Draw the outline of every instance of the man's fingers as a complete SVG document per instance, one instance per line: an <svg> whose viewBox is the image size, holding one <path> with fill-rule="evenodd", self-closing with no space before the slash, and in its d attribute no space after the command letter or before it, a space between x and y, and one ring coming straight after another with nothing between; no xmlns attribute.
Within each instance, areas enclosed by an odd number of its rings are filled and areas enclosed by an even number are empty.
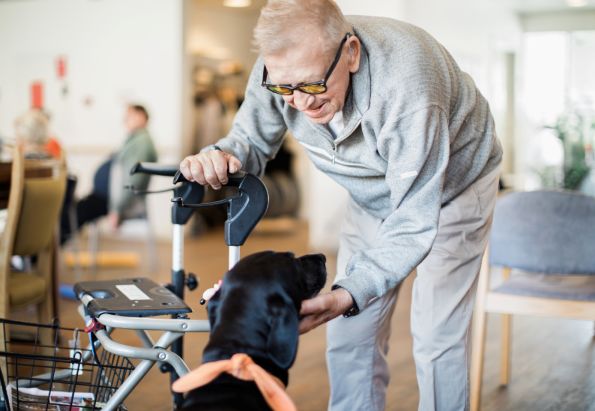
<svg viewBox="0 0 595 411"><path fill-rule="evenodd" d="M302 334L306 333L320 325L319 321L317 321L317 316L313 315L309 316L307 316L303 318L300 322L299 327L299 333Z"/></svg>
<svg viewBox="0 0 595 411"><path fill-rule="evenodd" d="M225 152L217 150L213 150L186 157L180 164L180 171L188 181L195 181L202 185L208 185L218 191L222 185L227 184L228 180L228 173L235 173L241 170L242 164L235 156Z"/></svg>
<svg viewBox="0 0 595 411"><path fill-rule="evenodd" d="M221 188L221 184L215 170L213 163L209 157L203 157L201 163L203 165L203 169L204 177L208 185L210 185L213 189L217 190Z"/></svg>
<svg viewBox="0 0 595 411"><path fill-rule="evenodd" d="M308 315L302 318L299 325L299 333L302 334L307 332L335 318L338 315L336 315L329 311L324 311L323 313L317 314Z"/></svg>
<svg viewBox="0 0 595 411"><path fill-rule="evenodd" d="M204 173L202 164L199 160L198 156L195 156L190 159L189 164L189 168L192 179L189 181L195 181L202 185L206 184L206 181L204 177Z"/></svg>
<svg viewBox="0 0 595 411"><path fill-rule="evenodd" d="M241 170L242 166L241 162L234 156L230 154L226 153L225 152L228 165L229 171L229 172L233 174Z"/></svg>
<svg viewBox="0 0 595 411"><path fill-rule="evenodd" d="M328 300L328 294L322 294L313 298L302 301L300 312L300 315L306 316L307 315L319 313L327 310L329 301Z"/></svg>
<svg viewBox="0 0 595 411"><path fill-rule="evenodd" d="M185 178L189 181L194 181L192 174L190 170L190 165L192 156L188 156L182 160L179 167L180 171Z"/></svg>
<svg viewBox="0 0 595 411"><path fill-rule="evenodd" d="M216 176L219 183L225 185L228 181L228 164L227 157L224 152L214 150L214 151L209 152L210 156L209 157L213 165L214 172Z"/></svg>

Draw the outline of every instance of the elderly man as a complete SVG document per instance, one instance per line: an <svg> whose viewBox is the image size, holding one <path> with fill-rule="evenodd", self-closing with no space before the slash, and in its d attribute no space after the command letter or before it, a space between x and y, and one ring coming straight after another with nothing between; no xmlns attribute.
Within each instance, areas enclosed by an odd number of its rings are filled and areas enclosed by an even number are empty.
<svg viewBox="0 0 595 411"><path fill-rule="evenodd" d="M389 379L387 361L390 322L401 281L416 269L411 312L411 326L420 398L420 410L462 410L468 408L468 376L469 330L477 278L489 231L496 194L501 151L488 105L467 73L462 72L448 52L426 32L409 24L385 18L344 16L332 0L270 0L263 9L254 34L261 56L251 74L244 102L227 137L180 162L180 169L187 178L218 189L227 182L227 174L243 168L259 175L280 146L287 129L303 145L313 163L349 191L351 201L341 235L337 275L331 291L303 303L301 329L303 333L327 321L327 358L331 385L330 410L383 410Z"/></svg>

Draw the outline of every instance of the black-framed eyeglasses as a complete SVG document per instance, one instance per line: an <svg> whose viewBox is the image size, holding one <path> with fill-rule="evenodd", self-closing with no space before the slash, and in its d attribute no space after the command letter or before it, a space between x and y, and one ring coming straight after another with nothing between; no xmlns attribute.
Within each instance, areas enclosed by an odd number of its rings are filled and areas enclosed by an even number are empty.
<svg viewBox="0 0 595 411"><path fill-rule="evenodd" d="M292 95L295 89L307 94L321 94L327 91L327 87L326 83L332 74L341 56L343 47L347 39L353 34L348 32L343 38L336 53L335 57L323 80L305 83L300 83L294 86L290 84L274 84L266 83L268 72L266 66L264 66L263 77L261 85L270 91L277 94L284 95Z"/></svg>

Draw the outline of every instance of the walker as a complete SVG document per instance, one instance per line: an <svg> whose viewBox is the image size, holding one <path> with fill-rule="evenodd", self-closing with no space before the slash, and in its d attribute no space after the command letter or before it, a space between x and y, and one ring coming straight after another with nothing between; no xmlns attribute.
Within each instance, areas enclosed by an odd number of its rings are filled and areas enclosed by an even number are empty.
<svg viewBox="0 0 595 411"><path fill-rule="evenodd" d="M231 174L227 186L233 189L232 195L221 200L202 204L204 188L198 184L186 181L177 168L149 163L139 163L133 167L130 174L139 173L174 177L171 221L173 226L171 285L162 286L147 278L136 278L106 281L88 281L75 284L75 292L81 304L78 308L79 314L84 318L90 342L84 350L78 345L81 331L49 325L22 323L0 320L4 334L4 351L0 352L0 357L6 357L6 367L0 367L0 380L7 409L18 410L25 405L47 410L125 410L124 401L155 363L160 363L162 372L169 372L171 382L190 371L182 358L184 334L190 332L209 332L208 320L192 320L187 316L192 310L183 302L185 286L192 290L198 286L198 281L193 274L186 274L183 266L184 246L184 227L196 208L226 205L225 241L229 249L229 269L240 259L240 247L265 213L268 205L268 192L260 179L248 173ZM36 335L33 354L17 352L20 346L9 338L10 328L29 327ZM114 329L135 330L142 346L125 345L111 338ZM173 397L174 409L181 405L183 398L179 393ZM156 342L146 331L162 331ZM69 335L73 337L67 346L62 343ZM133 366L130 359L141 360ZM152 318L157 316L169 316L172 318Z"/></svg>

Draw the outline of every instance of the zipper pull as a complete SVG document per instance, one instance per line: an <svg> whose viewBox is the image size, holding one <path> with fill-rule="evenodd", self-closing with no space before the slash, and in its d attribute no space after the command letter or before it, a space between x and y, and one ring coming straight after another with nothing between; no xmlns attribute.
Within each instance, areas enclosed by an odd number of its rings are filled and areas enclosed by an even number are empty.
<svg viewBox="0 0 595 411"><path fill-rule="evenodd" d="M335 165L335 160L337 147L335 143L333 143L333 151L332 160L332 164Z"/></svg>

